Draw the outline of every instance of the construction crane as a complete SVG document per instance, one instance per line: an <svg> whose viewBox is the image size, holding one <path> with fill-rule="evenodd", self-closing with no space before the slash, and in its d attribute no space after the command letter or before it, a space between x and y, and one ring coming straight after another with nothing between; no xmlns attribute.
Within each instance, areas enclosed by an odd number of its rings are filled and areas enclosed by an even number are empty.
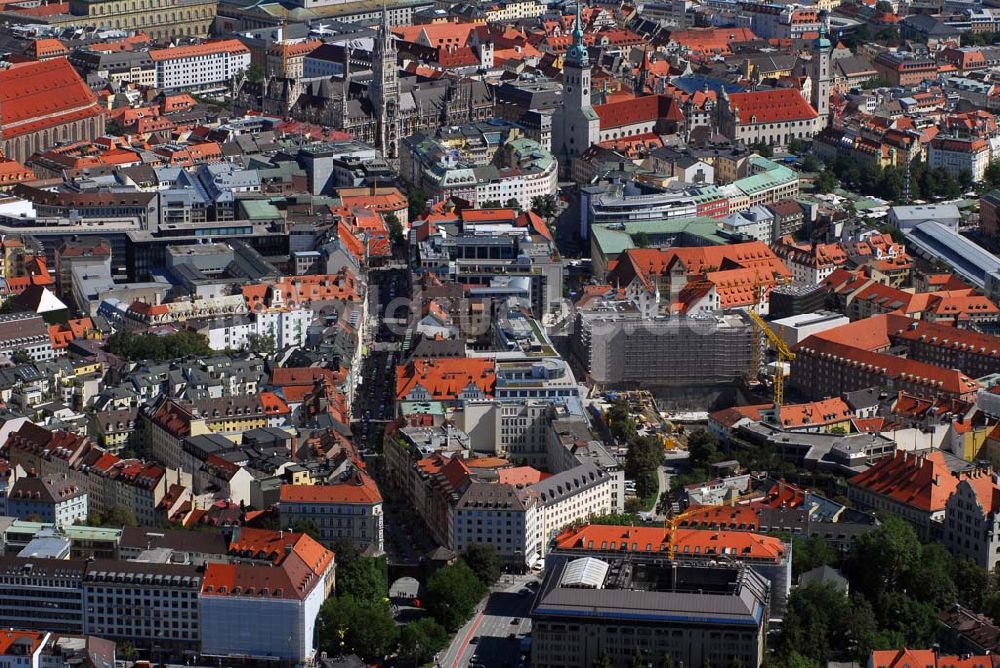
<svg viewBox="0 0 1000 668"><path fill-rule="evenodd" d="M788 347L784 340L774 332L755 310L749 310L748 313L754 323L761 331L769 343L774 349L776 354L776 362L773 380L774 401L776 409L780 408L783 403L783 384L784 380L783 363L790 362L795 359L795 355Z"/></svg>
<svg viewBox="0 0 1000 668"><path fill-rule="evenodd" d="M689 509L684 511L666 519L664 523L664 527L667 531L667 553L672 560L674 557L675 545L677 525L684 519L693 514L698 509Z"/></svg>

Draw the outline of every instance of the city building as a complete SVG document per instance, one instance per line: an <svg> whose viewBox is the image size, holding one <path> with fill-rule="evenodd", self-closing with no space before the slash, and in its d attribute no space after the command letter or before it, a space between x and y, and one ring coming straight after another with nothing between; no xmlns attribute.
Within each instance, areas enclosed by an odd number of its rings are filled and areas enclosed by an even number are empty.
<svg viewBox="0 0 1000 668"><path fill-rule="evenodd" d="M14 6L6 7L0 14L3 20L12 24L49 26L56 30L67 28L100 28L142 32L157 40L170 40L183 37L207 37L216 14L217 4L206 0L72 0L55 7L57 11L33 12L27 7Z"/></svg>
<svg viewBox="0 0 1000 668"><path fill-rule="evenodd" d="M532 610L532 664L546 668L566 668L589 665L606 655L613 666L627 666L637 651L652 658L667 655L686 665L742 665L755 668L763 664L770 595L768 581L746 566L705 566L650 563L631 567L623 557L616 555L606 560L590 557L561 560L547 567L545 578Z"/></svg>
<svg viewBox="0 0 1000 668"><path fill-rule="evenodd" d="M563 169L567 169L574 159L580 156L593 145L600 141L601 120L591 103L591 65L588 51L583 39L583 29L578 10L572 33L572 42L567 50L563 60L563 103L556 108L552 122L552 141L553 153Z"/></svg>
<svg viewBox="0 0 1000 668"><path fill-rule="evenodd" d="M250 66L250 51L240 40L230 39L199 44L152 50L148 52L155 65L155 80L157 88L204 90L228 86L229 82Z"/></svg>
<svg viewBox="0 0 1000 668"><path fill-rule="evenodd" d="M54 58L49 60L19 63L0 69L0 155L24 164L34 153L46 150L61 142L72 141L91 141L105 133L105 116L94 94L65 58Z"/></svg>
<svg viewBox="0 0 1000 668"><path fill-rule="evenodd" d="M88 520L87 492L70 479L51 476L41 477L26 476L18 479L7 491L7 514L22 519L53 524L59 527L63 527Z"/></svg>
<svg viewBox="0 0 1000 668"><path fill-rule="evenodd" d="M334 589L335 555L305 534L268 531L244 527L235 533L229 547L229 553L236 563L209 563L205 568L199 599L201 655L221 661L270 661L309 662L315 657L320 606Z"/></svg>
<svg viewBox="0 0 1000 668"><path fill-rule="evenodd" d="M312 522L317 526L322 542L329 546L338 538L343 537L351 539L360 551L367 551L375 555L384 553L382 496L373 479L361 469L355 468L342 475L336 483L319 485L281 485L279 504L282 526L293 527L298 522Z"/></svg>

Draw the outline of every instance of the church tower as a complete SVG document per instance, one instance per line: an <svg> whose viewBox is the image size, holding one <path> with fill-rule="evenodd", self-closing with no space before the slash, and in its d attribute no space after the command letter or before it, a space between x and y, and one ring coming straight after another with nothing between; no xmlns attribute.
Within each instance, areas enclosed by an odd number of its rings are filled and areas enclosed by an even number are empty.
<svg viewBox="0 0 1000 668"><path fill-rule="evenodd" d="M399 87L397 57L395 39L390 30L386 8L383 4L380 26L375 41L372 57L373 75L369 90L369 97L375 114L376 124L376 143L382 154L392 165L398 160L398 146L400 130L399 105Z"/></svg>
<svg viewBox="0 0 1000 668"><path fill-rule="evenodd" d="M588 51L584 42L579 3L572 35L573 40L564 58L563 69L563 102L561 107L557 109L553 119L553 149L564 173L568 173L572 160L580 155L600 139L600 120L591 104L591 70Z"/></svg>
<svg viewBox="0 0 1000 668"><path fill-rule="evenodd" d="M811 101L812 105L819 115L817 131L824 129L829 123L830 100L832 85L832 46L829 36L829 15L825 10L820 13L821 24L818 38L814 44L813 54L811 62L810 77L812 81L811 94Z"/></svg>

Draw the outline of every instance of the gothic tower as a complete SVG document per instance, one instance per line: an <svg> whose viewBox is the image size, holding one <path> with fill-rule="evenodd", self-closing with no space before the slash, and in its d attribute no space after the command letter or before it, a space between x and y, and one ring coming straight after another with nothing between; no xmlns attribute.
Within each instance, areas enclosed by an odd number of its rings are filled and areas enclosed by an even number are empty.
<svg viewBox="0 0 1000 668"><path fill-rule="evenodd" d="M825 10L820 13L821 24L819 36L814 45L813 53L810 70L810 77L812 81L811 94L811 101L812 105L819 115L817 131L824 129L829 123L830 100L832 84L832 46L829 36L829 15Z"/></svg>
<svg viewBox="0 0 1000 668"><path fill-rule="evenodd" d="M579 3L572 36L573 40L565 55L563 65L563 104L556 110L553 120L553 151L560 162L560 167L564 174L569 173L572 160L580 155L592 145L600 141L600 120L591 104L591 70L587 48L584 42Z"/></svg>
<svg viewBox="0 0 1000 668"><path fill-rule="evenodd" d="M377 126L376 130L377 144L384 157L393 165L398 159L398 149L400 120L399 115L399 89L396 41L389 28L387 12L383 4L381 20L373 51L373 75L369 91L369 96L376 118Z"/></svg>

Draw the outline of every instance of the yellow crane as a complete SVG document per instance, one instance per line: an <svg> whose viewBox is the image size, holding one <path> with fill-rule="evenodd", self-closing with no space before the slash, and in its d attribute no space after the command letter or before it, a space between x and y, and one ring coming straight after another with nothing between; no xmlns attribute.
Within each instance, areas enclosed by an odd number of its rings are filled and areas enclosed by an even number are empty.
<svg viewBox="0 0 1000 668"><path fill-rule="evenodd" d="M788 347L784 340L774 332L755 310L749 310L748 313L754 323L761 331L769 343L774 349L776 354L776 364L773 380L775 405L778 410L783 403L783 384L784 380L783 363L790 362L795 359L795 355Z"/></svg>

